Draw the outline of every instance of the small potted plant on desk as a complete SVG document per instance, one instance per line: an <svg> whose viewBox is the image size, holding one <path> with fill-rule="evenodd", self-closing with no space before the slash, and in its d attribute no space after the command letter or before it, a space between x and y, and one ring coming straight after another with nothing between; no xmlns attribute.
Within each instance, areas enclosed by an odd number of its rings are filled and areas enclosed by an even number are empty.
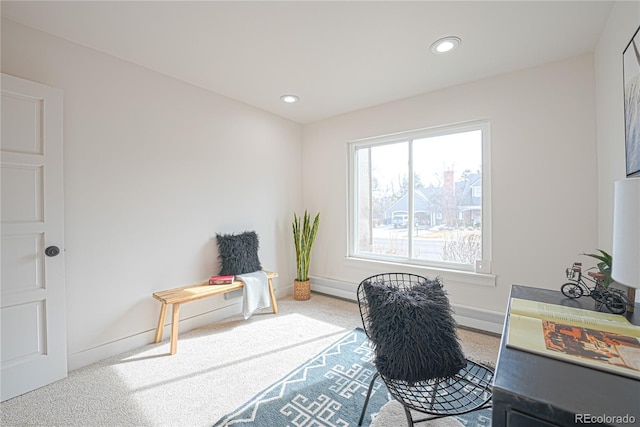
<svg viewBox="0 0 640 427"><path fill-rule="evenodd" d="M599 272L603 274L604 278L601 283L605 290L613 281L611 276L612 256L604 250L597 249L601 254L589 253L591 254L586 253L582 254L596 259L600 261L597 265Z"/></svg>
<svg viewBox="0 0 640 427"><path fill-rule="evenodd" d="M292 224L295 249L296 253L297 276L294 282L294 300L308 300L310 297L310 281L308 277L311 251L317 234L321 214L317 213L312 224L310 220L310 216L306 210L302 218L294 214L294 220Z"/></svg>
<svg viewBox="0 0 640 427"><path fill-rule="evenodd" d="M599 271L604 277L600 283L605 290L609 289L610 284L614 283L614 280L611 275L612 273L612 255L601 249L597 249L601 254L591 253L589 254L585 253L584 255L594 258L598 260L597 267ZM634 310L635 289L629 288L626 295L621 291L612 287L611 288L612 292L618 297L617 301L622 304L621 313L615 313L618 314L622 314L626 311L633 314ZM599 307L597 302L595 307Z"/></svg>

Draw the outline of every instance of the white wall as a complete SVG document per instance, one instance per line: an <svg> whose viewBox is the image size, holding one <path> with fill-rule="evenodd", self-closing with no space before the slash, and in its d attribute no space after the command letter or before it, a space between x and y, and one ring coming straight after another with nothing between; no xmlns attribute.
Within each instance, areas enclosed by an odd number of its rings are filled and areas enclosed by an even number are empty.
<svg viewBox="0 0 640 427"><path fill-rule="evenodd" d="M594 250L597 242L597 199L595 94L593 56L588 54L539 67L470 83L348 114L305 126L303 155L304 207L323 214L323 221L312 259L311 274L321 283L333 281L355 285L368 275L387 270L420 271L429 276L443 274L453 304L460 308L504 314L511 284L521 284L557 290L564 281L564 271L582 252ZM493 260L492 273L496 275L495 286L484 286L438 271L381 266L346 259L347 219L347 140L478 119L489 119L491 126Z"/></svg>
<svg viewBox="0 0 640 427"><path fill-rule="evenodd" d="M64 91L65 229L68 347L71 370L102 358L152 341L160 305L152 296L152 292L197 282L218 271L217 248L211 234L254 230L260 235L260 258L264 267L281 273L275 283L280 294L289 292L295 270L289 227L293 211L301 208L301 126L289 121L132 64L5 20L2 21L2 72L59 88ZM227 314L240 313L239 298L227 301L221 297L185 305L180 312L184 330Z"/></svg>
<svg viewBox="0 0 640 427"><path fill-rule="evenodd" d="M455 307L470 316L503 314L512 282L558 290L565 268L582 252L611 246L611 203L613 181L624 176L624 133L622 117L621 54L639 22L638 2L617 2L604 32L594 56L586 55L536 68L479 81L341 116L304 127L304 153L301 146L302 130L299 125L134 65L7 21L2 21L2 72L54 86L64 90L67 310L70 368L74 368L151 341L160 304L150 297L153 291L201 280L217 268L217 252L210 234L254 229L261 235L261 259L265 267L280 271L276 286L285 293L295 271L289 232L291 211L305 208L323 215L311 271L317 282L344 283L351 289L364 277L390 268L346 260L346 141L441 124L488 118L492 127L493 257L494 287L473 284L463 277L446 283ZM239 311L238 303L220 298L186 305L181 311L184 329Z"/></svg>
<svg viewBox="0 0 640 427"><path fill-rule="evenodd" d="M625 178L625 137L622 53L640 24L640 2L616 2L611 12L609 19L596 47L594 56L596 85L597 142L598 168L598 246L610 252L612 246L613 196L614 181Z"/></svg>

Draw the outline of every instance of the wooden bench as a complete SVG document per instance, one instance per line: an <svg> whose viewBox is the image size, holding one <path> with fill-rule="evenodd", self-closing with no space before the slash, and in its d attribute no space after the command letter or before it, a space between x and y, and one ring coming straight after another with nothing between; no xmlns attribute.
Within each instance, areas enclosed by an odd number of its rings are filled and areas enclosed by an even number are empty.
<svg viewBox="0 0 640 427"><path fill-rule="evenodd" d="M203 282L196 284L153 293L153 297L162 303L155 339L155 343L162 341L165 318L168 304L172 304L172 317L170 347L170 355L177 353L177 346L179 322L179 313L181 304L237 290L242 289L244 285L242 281L237 280L230 284L220 285L211 285L207 282ZM277 315L278 311L272 280L274 278L279 276L276 272L264 271L267 275L271 302L273 313Z"/></svg>

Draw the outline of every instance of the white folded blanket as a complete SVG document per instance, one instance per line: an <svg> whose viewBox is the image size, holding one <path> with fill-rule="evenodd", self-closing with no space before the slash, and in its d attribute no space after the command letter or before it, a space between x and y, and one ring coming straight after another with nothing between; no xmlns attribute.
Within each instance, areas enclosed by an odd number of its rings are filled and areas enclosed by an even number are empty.
<svg viewBox="0 0 640 427"><path fill-rule="evenodd" d="M256 311L261 308L271 307L271 303L267 275L262 271L256 271L256 272L237 275L236 278L244 283L243 294L243 315L246 320Z"/></svg>

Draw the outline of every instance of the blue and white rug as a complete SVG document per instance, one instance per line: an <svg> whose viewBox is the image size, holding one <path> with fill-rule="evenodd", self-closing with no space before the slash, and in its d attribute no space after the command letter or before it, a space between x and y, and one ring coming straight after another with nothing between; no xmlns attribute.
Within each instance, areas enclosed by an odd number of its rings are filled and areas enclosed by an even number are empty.
<svg viewBox="0 0 640 427"><path fill-rule="evenodd" d="M376 370L373 361L374 356L364 331L358 328L350 332L316 356L308 361L274 384L258 394L240 407L215 423L214 427L239 426L280 427L348 427L357 425L371 379ZM392 399L382 381L376 381L363 425L368 426L383 406Z"/></svg>

